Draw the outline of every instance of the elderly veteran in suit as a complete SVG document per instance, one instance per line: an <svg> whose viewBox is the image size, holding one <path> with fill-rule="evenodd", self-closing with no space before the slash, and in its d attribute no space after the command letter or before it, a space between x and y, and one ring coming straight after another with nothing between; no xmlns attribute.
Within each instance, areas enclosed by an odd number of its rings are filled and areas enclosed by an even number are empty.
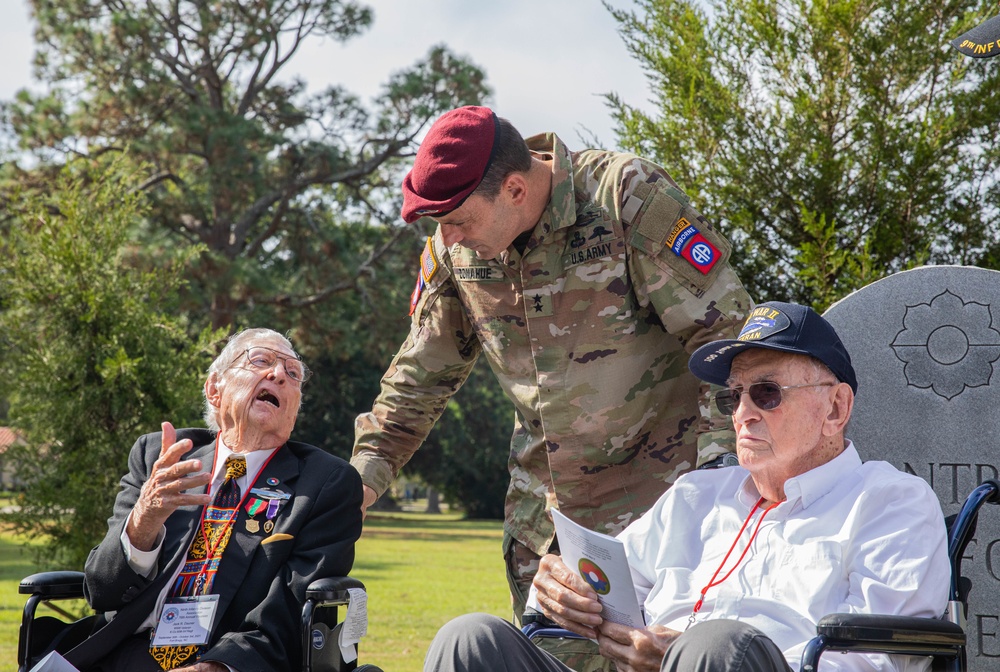
<svg viewBox="0 0 1000 672"><path fill-rule="evenodd" d="M85 567L85 593L90 604L110 621L64 656L83 671L136 672L177 669L187 672L257 672L299 669L301 662L299 621L306 588L314 579L347 575L353 564L355 543L361 531L362 486L358 474L347 463L315 447L289 440L299 411L302 385L310 373L285 337L268 329L249 329L233 336L209 369L204 388L207 429L175 429L165 421L161 432L140 437L132 448L105 539L91 553ZM208 631L193 641L176 624L198 622Z"/></svg>
<svg viewBox="0 0 1000 672"><path fill-rule="evenodd" d="M733 416L740 466L690 472L679 479L646 514L621 533L637 596L646 616L646 627L627 627L602 618L602 606L594 589L556 555L544 556L534 582L542 611L558 624L599 642L601 653L615 661L619 672L655 670L718 672L786 672L797 669L805 643L814 636L816 624L827 612L878 613L936 618L945 608L950 574L943 517L937 498L926 482L880 461L863 463L845 433L858 383L848 354L832 326L808 307L771 301L755 308L737 338L705 344L692 354L688 366L698 378L727 388L715 396L720 411ZM475 615L447 623L431 645L424 670L528 670L562 672L570 669L529 643L521 632L495 617ZM822 670L923 670L928 659L853 653L824 657Z"/></svg>

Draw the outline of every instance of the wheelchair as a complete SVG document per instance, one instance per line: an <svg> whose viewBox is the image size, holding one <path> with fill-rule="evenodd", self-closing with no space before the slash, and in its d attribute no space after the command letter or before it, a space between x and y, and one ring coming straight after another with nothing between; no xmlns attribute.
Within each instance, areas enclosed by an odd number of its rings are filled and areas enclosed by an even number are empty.
<svg viewBox="0 0 1000 672"><path fill-rule="evenodd" d="M349 589L365 589L362 582L349 576L315 580L308 586L301 616L301 646L304 672L382 672L379 667L370 664L358 665L357 648L355 644L355 661L344 662L338 643L339 633L343 624L339 622L339 607L345 607L350 603ZM83 599L84 573L77 571L51 571L31 575L20 582L18 593L29 596L23 610L18 642L18 672L27 672L42 658L42 654L56 633L73 624L55 617L37 615L38 607L44 604L65 618L72 618L68 613L50 602L59 600Z"/></svg>
<svg viewBox="0 0 1000 672"><path fill-rule="evenodd" d="M817 625L817 636L808 643L801 659L800 672L814 672L818 670L820 657L825 651L890 653L933 657L934 669L949 672L964 672L967 668L965 627L967 618L969 583L962 578L961 567L964 553L975 532L979 512L984 503L1000 504L1000 481L989 480L974 488L949 526L948 548L951 571L948 610L942 619L922 618L861 614L832 614L824 617Z"/></svg>
<svg viewBox="0 0 1000 672"><path fill-rule="evenodd" d="M1000 481L988 480L975 488L965 500L959 512L948 520L948 550L951 572L948 608L942 619L868 614L831 614L822 618L817 625L817 636L808 642L801 658L799 672L818 672L820 656L827 652L861 652L924 656L933 658L933 670L943 672L963 672L967 670L965 629L970 585L961 572L963 556L975 533L980 510L985 503L1000 504ZM534 643L543 638L583 639L580 635L558 627L538 612L524 614L522 630Z"/></svg>

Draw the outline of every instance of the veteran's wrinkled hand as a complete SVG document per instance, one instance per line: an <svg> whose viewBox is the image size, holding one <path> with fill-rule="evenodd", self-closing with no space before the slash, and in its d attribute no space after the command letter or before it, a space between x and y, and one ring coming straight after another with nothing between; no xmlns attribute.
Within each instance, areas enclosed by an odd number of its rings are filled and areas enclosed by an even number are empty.
<svg viewBox="0 0 1000 672"><path fill-rule="evenodd" d="M229 672L229 669L225 665L215 662L200 662L193 665L175 669L174 672Z"/></svg>
<svg viewBox="0 0 1000 672"><path fill-rule="evenodd" d="M206 505L210 503L209 494L190 494L185 491L207 485L211 477L210 472L202 472L202 461L195 459L182 461L181 457L192 449L193 445L189 439L177 441L176 432L171 423L165 421L162 425L162 439L160 456L154 464L149 478L143 485L125 530L132 545L141 550L147 551L152 549L164 522L178 507L190 505Z"/></svg>
<svg viewBox="0 0 1000 672"><path fill-rule="evenodd" d="M661 663L668 646L682 633L664 626L655 625L644 628L635 628L606 620L599 628L598 641L600 653L615 662L618 672L658 672L661 668Z"/></svg>
<svg viewBox="0 0 1000 672"><path fill-rule="evenodd" d="M561 627L591 639L596 639L598 626L604 621L600 615L603 608L599 601L596 591L579 576L569 569L558 555L548 554L542 557L533 583L536 588L539 605L546 616Z"/></svg>

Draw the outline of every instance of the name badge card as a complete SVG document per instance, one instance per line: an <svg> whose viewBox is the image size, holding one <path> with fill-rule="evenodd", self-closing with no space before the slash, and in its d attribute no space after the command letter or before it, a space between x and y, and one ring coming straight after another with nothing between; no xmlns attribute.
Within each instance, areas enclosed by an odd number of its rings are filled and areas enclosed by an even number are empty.
<svg viewBox="0 0 1000 672"><path fill-rule="evenodd" d="M205 645L209 640L214 616L218 606L219 595L203 595L199 596L173 598L165 603L159 617L152 645L156 646Z"/></svg>

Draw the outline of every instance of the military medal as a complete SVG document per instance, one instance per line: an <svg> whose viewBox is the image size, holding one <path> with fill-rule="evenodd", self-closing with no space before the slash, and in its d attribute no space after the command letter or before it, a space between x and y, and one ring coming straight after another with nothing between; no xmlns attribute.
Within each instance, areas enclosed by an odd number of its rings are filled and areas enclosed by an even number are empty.
<svg viewBox="0 0 1000 672"><path fill-rule="evenodd" d="M291 498L291 494L286 492L277 491L264 488L252 488L251 494L257 496L261 507L265 501L267 505L265 516L266 519L263 524L263 529L265 533L269 534L273 531L275 523L274 522L282 502ZM260 507L254 509L254 513L259 512Z"/></svg>
<svg viewBox="0 0 1000 672"><path fill-rule="evenodd" d="M267 519L264 523L263 527L265 533L270 534L274 527L274 519L276 516L281 500L273 499L268 502L267 509L265 514Z"/></svg>
<svg viewBox="0 0 1000 672"><path fill-rule="evenodd" d="M246 521L245 524L247 532L254 534L260 530L260 523L253 517L260 512L264 505L264 500L254 498L249 501L245 507L245 509L249 517Z"/></svg>

